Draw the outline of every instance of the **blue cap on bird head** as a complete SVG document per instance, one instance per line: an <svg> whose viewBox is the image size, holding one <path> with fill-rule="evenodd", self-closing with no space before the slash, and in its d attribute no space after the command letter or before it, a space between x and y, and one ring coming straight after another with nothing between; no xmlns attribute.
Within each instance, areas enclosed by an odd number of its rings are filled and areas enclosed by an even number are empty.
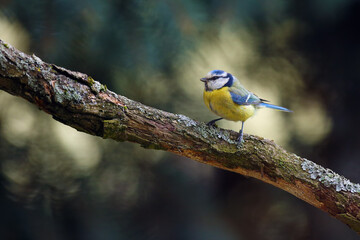
<svg viewBox="0 0 360 240"><path fill-rule="evenodd" d="M213 75L222 76L226 76L227 73L225 71L221 70L213 70L208 74Z"/></svg>

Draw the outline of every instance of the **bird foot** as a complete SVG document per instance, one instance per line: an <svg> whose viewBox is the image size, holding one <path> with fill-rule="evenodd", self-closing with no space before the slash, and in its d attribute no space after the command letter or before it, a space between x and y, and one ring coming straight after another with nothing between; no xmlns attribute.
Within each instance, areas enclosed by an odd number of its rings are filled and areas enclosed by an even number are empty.
<svg viewBox="0 0 360 240"><path fill-rule="evenodd" d="M244 142L243 136L241 133L240 135L237 139L237 144L238 148L241 148L242 147Z"/></svg>
<svg viewBox="0 0 360 240"><path fill-rule="evenodd" d="M216 127L218 126L214 123L222 119L224 118L217 118L219 119L215 119L207 123L207 126L212 126Z"/></svg>
<svg viewBox="0 0 360 240"><path fill-rule="evenodd" d="M206 124L208 126L217 127L216 123L214 122L216 121L211 121Z"/></svg>

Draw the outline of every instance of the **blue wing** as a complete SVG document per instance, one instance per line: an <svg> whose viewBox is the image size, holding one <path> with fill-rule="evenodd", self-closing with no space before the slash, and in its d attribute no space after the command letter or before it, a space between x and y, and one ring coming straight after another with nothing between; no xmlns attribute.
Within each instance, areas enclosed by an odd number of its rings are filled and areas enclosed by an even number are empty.
<svg viewBox="0 0 360 240"><path fill-rule="evenodd" d="M236 104L243 105L257 105L261 103L262 101L262 100L252 93L244 89L241 89L243 90L229 88L229 91L232 99Z"/></svg>
<svg viewBox="0 0 360 240"><path fill-rule="evenodd" d="M292 111L286 108L266 103L264 103L268 101L267 100L261 99L254 94L250 92L245 89L229 88L229 91L232 99L236 104L243 105L255 105L259 107L264 107L278 110L288 112L292 112Z"/></svg>

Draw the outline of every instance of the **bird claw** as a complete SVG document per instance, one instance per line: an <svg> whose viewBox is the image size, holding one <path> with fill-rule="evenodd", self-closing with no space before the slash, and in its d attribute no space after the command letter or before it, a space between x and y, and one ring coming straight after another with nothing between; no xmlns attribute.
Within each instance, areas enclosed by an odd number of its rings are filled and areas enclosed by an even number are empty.
<svg viewBox="0 0 360 240"><path fill-rule="evenodd" d="M217 127L216 122L224 118L217 118L219 119L215 119L207 123L206 125L209 126Z"/></svg>
<svg viewBox="0 0 360 240"><path fill-rule="evenodd" d="M236 142L237 140L237 144L238 148L241 148L242 147L244 142L243 136L241 133L240 135L237 139Z"/></svg>
<svg viewBox="0 0 360 240"><path fill-rule="evenodd" d="M206 125L210 127L210 126L215 127L217 127L216 123L212 121L211 121L206 124Z"/></svg>
<svg viewBox="0 0 360 240"><path fill-rule="evenodd" d="M237 141L237 148L239 148L239 149L243 147L244 140L243 142L243 140L241 141Z"/></svg>

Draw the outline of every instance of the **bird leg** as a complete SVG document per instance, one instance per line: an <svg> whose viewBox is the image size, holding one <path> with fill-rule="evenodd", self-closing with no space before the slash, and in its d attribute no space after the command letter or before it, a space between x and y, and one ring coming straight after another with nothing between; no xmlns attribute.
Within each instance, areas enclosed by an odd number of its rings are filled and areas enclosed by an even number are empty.
<svg viewBox="0 0 360 240"><path fill-rule="evenodd" d="M208 126L215 126L215 122L220 120L224 118L217 118L219 119L215 119L207 123Z"/></svg>
<svg viewBox="0 0 360 240"><path fill-rule="evenodd" d="M237 138L238 144L240 144L241 145L244 140L243 139L243 134L244 122L242 122L242 126L241 129L239 133L239 137Z"/></svg>

